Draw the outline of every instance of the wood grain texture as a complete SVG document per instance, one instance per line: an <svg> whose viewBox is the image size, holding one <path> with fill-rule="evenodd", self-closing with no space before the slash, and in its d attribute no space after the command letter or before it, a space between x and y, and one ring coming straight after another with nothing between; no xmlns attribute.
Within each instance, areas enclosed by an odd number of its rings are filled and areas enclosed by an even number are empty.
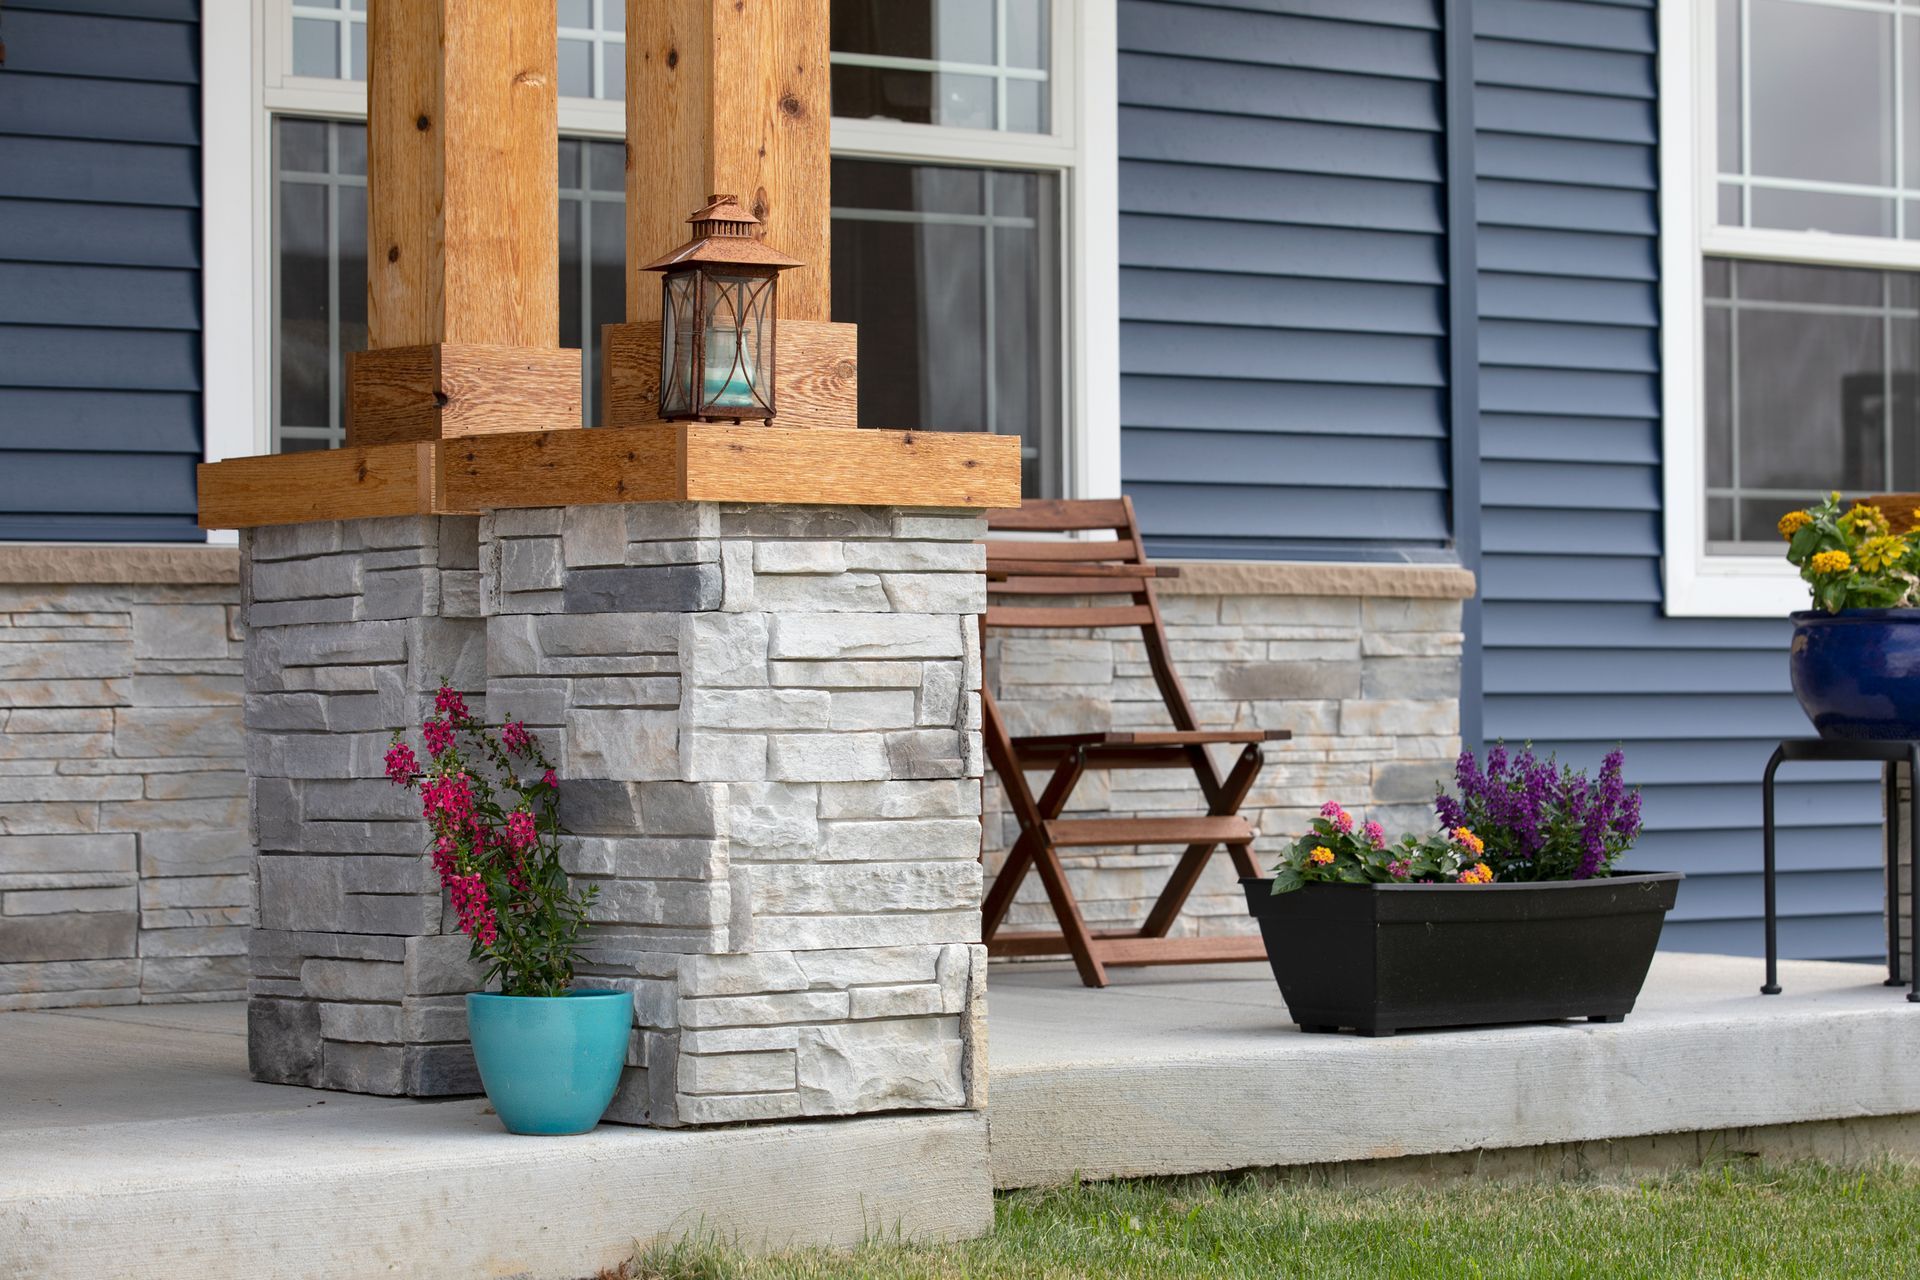
<svg viewBox="0 0 1920 1280"><path fill-rule="evenodd" d="M652 313L655 292L637 268L688 239L685 218L714 194L735 194L765 225L766 241L806 264L782 275L779 312L782 318L822 321L830 319L828 0L627 0L628 318L634 322Z"/></svg>
<svg viewBox="0 0 1920 1280"><path fill-rule="evenodd" d="M446 501L462 510L676 500L683 496L678 425L660 425L634 428L476 436L446 445L445 466Z"/></svg>
<svg viewBox="0 0 1920 1280"><path fill-rule="evenodd" d="M857 325L782 319L777 326L774 426L797 428L853 428L857 426ZM624 427L657 422L661 325L656 319L603 327L603 425ZM658 282L650 273L648 279L658 290Z"/></svg>
<svg viewBox="0 0 1920 1280"><path fill-rule="evenodd" d="M200 526L204 528L241 528L312 521L427 513L445 508L437 493L438 445L420 442L347 447L331 451L238 458L197 466Z"/></svg>
<svg viewBox="0 0 1920 1280"><path fill-rule="evenodd" d="M369 345L378 348L447 342L552 348L558 345L557 89L555 17L552 0L371 0L368 31Z"/></svg>
<svg viewBox="0 0 1920 1280"><path fill-rule="evenodd" d="M1018 506L1020 499L1019 439L978 433L897 432L873 430L830 432L761 425L686 424L683 429L688 499L756 502L923 506L986 509Z"/></svg>
<svg viewBox="0 0 1920 1280"><path fill-rule="evenodd" d="M348 353L347 361L346 431L348 444L376 444L441 439L480 434L580 428L581 353L576 349L453 344L434 344Z"/></svg>

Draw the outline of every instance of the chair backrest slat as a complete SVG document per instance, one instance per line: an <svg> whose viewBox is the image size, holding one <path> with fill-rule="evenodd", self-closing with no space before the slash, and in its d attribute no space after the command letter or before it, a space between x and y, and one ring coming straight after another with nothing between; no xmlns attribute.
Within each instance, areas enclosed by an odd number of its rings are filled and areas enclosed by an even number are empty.
<svg viewBox="0 0 1920 1280"><path fill-rule="evenodd" d="M1114 606L1018 607L991 606L986 610L985 621L987 627L1024 628L1074 628L1151 627L1155 622L1154 609L1145 605Z"/></svg>
<svg viewBox="0 0 1920 1280"><path fill-rule="evenodd" d="M1103 529L1125 530L1131 527L1133 519L1129 501L1124 498L1107 500L1040 500L1024 503L1017 509L995 512L989 519L989 528L1013 530L1063 532Z"/></svg>
<svg viewBox="0 0 1920 1280"><path fill-rule="evenodd" d="M990 539L985 544L989 560L1016 561L1097 562L1139 563L1140 558L1137 543L1131 539L1114 541L1040 541Z"/></svg>
<svg viewBox="0 0 1920 1280"><path fill-rule="evenodd" d="M1031 595L1108 597L1139 594L1144 590L1146 578L1140 576L1112 577L1051 576L1025 574L1009 577L1003 581L989 581L989 592L998 595L1021 596Z"/></svg>

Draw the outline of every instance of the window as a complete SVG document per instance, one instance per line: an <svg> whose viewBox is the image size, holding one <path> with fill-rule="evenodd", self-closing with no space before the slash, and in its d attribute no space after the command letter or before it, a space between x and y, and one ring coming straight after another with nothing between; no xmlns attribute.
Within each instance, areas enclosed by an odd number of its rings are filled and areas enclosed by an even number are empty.
<svg viewBox="0 0 1920 1280"><path fill-rule="evenodd" d="M1094 17L1107 6L1052 0L834 0L831 12L833 143L833 316L861 325L861 421L886 427L992 431L1021 437L1024 491L1030 497L1118 492L1117 363L1116 276L1111 147L1111 16ZM1104 71L1089 51L1107 49Z"/></svg>
<svg viewBox="0 0 1920 1280"><path fill-rule="evenodd" d="M1803 606L1804 589L1782 557L1774 526L1780 515L1831 489L1851 495L1920 488L1920 45L1920 4L1912 0L1714 0L1714 4L1662 6L1662 253L1667 606L1669 613L1768 616Z"/></svg>
<svg viewBox="0 0 1920 1280"><path fill-rule="evenodd" d="M832 17L834 318L862 324L862 420L881 427L996 431L1021 437L1026 491L1034 495L1118 493L1117 245L1113 12L1094 0L833 0ZM366 0L274 0L255 9L253 209L254 343L261 373L251 384L264 430L253 449L327 449L344 441L344 357L365 344L365 148ZM589 426L600 416L599 326L624 318L624 0L559 0L561 345L583 347L583 407ZM221 87L228 62L209 64L208 121L238 96ZM210 228L240 222L226 206L208 212Z"/></svg>

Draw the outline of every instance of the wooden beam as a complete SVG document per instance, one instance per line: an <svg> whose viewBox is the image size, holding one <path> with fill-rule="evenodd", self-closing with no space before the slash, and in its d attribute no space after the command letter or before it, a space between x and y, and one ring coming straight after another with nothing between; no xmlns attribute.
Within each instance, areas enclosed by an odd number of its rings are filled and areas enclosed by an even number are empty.
<svg viewBox="0 0 1920 1280"><path fill-rule="evenodd" d="M857 426L857 325L781 319L777 326L775 426L852 429ZM602 424L611 428L657 423L661 325L657 319L626 324L603 326Z"/></svg>
<svg viewBox="0 0 1920 1280"><path fill-rule="evenodd" d="M627 317L632 322L658 314L659 279L637 268L688 239L687 216L714 194L734 194L765 224L766 242L806 264L783 273L779 286L779 315L786 320L830 320L828 0L625 0L627 8Z"/></svg>
<svg viewBox="0 0 1920 1280"><path fill-rule="evenodd" d="M750 425L674 423L628 428L472 435L442 442L350 446L339 450L237 459L199 466L200 524L209 528L233 528L368 516L657 501L711 501L986 509L1019 505L1019 439L985 434L880 431L834 432Z"/></svg>
<svg viewBox="0 0 1920 1280"><path fill-rule="evenodd" d="M581 424L581 351L570 349L461 344L436 344L348 353L346 431L348 444L375 444L455 438L475 434L578 428Z"/></svg>
<svg viewBox="0 0 1920 1280"><path fill-rule="evenodd" d="M370 0L368 20L368 327L370 348L460 343L551 348L558 344L557 79L554 0Z"/></svg>
<svg viewBox="0 0 1920 1280"><path fill-rule="evenodd" d="M402 443L231 459L197 466L200 527L207 528L239 528L330 520L429 513L448 509L438 487L438 444Z"/></svg>

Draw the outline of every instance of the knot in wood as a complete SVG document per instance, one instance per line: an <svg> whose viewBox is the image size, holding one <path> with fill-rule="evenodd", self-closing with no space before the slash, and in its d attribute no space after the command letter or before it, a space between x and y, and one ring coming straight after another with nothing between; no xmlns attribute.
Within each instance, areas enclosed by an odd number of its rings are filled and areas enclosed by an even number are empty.
<svg viewBox="0 0 1920 1280"><path fill-rule="evenodd" d="M397 262L400 255L400 251L397 244L389 248L386 255L388 263Z"/></svg>
<svg viewBox="0 0 1920 1280"><path fill-rule="evenodd" d="M791 118L798 118L805 115L805 107L799 98L791 91L782 96L779 102L779 107L783 114Z"/></svg>
<svg viewBox="0 0 1920 1280"><path fill-rule="evenodd" d="M416 129L420 131L427 131L431 126L431 122L429 116L425 114L420 114L416 120Z"/></svg>
<svg viewBox="0 0 1920 1280"><path fill-rule="evenodd" d="M677 49L670 47L666 55L666 64L669 70L677 68L679 57Z"/></svg>

